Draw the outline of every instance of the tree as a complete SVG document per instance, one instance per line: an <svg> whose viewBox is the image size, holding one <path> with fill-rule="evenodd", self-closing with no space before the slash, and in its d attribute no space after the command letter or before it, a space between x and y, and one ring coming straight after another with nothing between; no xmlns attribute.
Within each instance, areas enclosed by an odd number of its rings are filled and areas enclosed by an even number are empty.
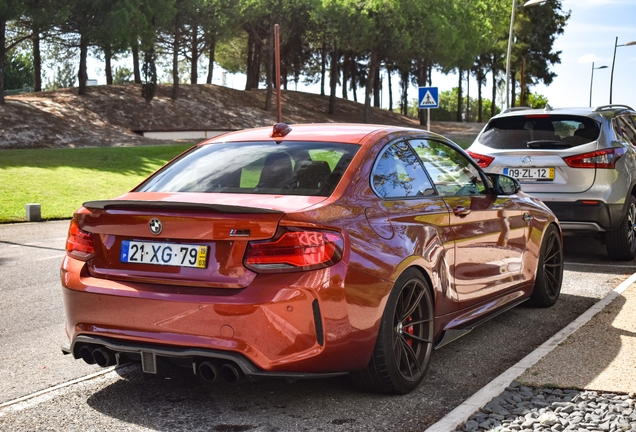
<svg viewBox="0 0 636 432"><path fill-rule="evenodd" d="M42 65L41 44L42 40L48 38L54 27L63 23L68 15L69 8L69 4L67 0L23 0L24 8L24 13L20 18L17 24L25 29L32 43L33 51L32 50L34 72L33 77L34 79L32 84L36 93L42 90Z"/></svg>
<svg viewBox="0 0 636 432"><path fill-rule="evenodd" d="M517 39L513 47L513 54L511 58L511 68L519 73L520 85L520 102L525 104L525 97L529 87L541 81L547 85L551 83L556 74L550 70L551 65L560 63L560 51L553 51L553 47L556 37L564 32L565 26L571 15L570 11L566 12L562 11L562 0L548 0L545 4L526 8L522 8L516 20L514 31ZM512 88L513 96L510 100L515 101L515 84Z"/></svg>
<svg viewBox="0 0 636 432"><path fill-rule="evenodd" d="M34 75L33 60L31 54L22 50L14 49L9 52L5 63L4 84L4 88L9 90L14 89L19 89L32 86L33 82L33 73Z"/></svg>
<svg viewBox="0 0 636 432"><path fill-rule="evenodd" d="M62 28L71 37L70 44L80 48L80 59L78 77L80 95L85 95L87 91L87 63L88 47L93 46L99 46L105 50L105 55L108 60L112 47L118 47L127 39L130 19L133 9L133 0L70 0L71 4L68 17ZM109 65L107 59L107 70Z"/></svg>
<svg viewBox="0 0 636 432"><path fill-rule="evenodd" d="M0 104L5 104L4 95L4 72L7 53L21 42L29 36L23 34L19 34L7 39L7 23L19 17L24 10L24 3L20 0L0 0Z"/></svg>

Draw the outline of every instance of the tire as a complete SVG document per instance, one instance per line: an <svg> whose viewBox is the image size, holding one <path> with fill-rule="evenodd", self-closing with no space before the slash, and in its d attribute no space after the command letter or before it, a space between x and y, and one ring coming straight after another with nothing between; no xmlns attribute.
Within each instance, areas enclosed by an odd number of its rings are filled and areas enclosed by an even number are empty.
<svg viewBox="0 0 636 432"><path fill-rule="evenodd" d="M434 314L433 299L430 286L416 269L408 269L398 278L390 295L383 314L373 355L367 368L361 371L351 373L350 377L354 384L364 389L388 394L405 394L416 388L422 380L429 365L433 347L434 327Z"/></svg>
<svg viewBox="0 0 636 432"><path fill-rule="evenodd" d="M632 261L636 256L636 198L630 195L628 202L628 209L618 229L606 233L606 247L609 257L614 260L623 261Z"/></svg>
<svg viewBox="0 0 636 432"><path fill-rule="evenodd" d="M561 237L557 229L554 225L550 225L546 231L542 242L534 289L529 301L529 305L537 307L550 307L554 305L558 299L561 289L563 273L563 247Z"/></svg>

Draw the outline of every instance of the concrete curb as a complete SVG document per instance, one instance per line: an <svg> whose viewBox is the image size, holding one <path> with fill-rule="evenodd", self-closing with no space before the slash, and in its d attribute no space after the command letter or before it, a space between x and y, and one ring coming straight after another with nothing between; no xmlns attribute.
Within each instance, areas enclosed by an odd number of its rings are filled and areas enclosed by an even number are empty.
<svg viewBox="0 0 636 432"><path fill-rule="evenodd" d="M517 378L550 352L568 337L584 325L595 315L602 310L627 289L632 283L636 282L636 272L604 297L567 326L553 336L536 349L493 380L480 390L437 422L429 427L425 432L446 432L453 431L468 420L471 415L482 408L493 398L499 395Z"/></svg>

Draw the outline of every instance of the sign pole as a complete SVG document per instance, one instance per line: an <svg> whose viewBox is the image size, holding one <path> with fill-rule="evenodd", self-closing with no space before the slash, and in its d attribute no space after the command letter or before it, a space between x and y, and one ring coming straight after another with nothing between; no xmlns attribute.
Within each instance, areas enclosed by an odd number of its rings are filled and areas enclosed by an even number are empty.
<svg viewBox="0 0 636 432"><path fill-rule="evenodd" d="M275 52L276 76L277 110L277 122L280 123L282 122L282 107L280 81L281 83L280 70L280 41L279 24L275 24L274 31L275 29Z"/></svg>
<svg viewBox="0 0 636 432"><path fill-rule="evenodd" d="M430 108L427 108L427 131L430 131Z"/></svg>

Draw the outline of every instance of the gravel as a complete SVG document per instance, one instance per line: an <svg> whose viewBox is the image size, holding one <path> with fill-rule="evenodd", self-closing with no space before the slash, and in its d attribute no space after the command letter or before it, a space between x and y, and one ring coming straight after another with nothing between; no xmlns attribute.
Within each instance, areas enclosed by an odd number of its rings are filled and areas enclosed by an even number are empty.
<svg viewBox="0 0 636 432"><path fill-rule="evenodd" d="M569 389L533 388L521 385L514 381L502 394L492 399L482 410L475 413L457 431L468 432L485 431L502 432L517 431L521 432L538 431L606 431L610 432L627 431L636 431L636 416L635 393L621 394Z"/></svg>

